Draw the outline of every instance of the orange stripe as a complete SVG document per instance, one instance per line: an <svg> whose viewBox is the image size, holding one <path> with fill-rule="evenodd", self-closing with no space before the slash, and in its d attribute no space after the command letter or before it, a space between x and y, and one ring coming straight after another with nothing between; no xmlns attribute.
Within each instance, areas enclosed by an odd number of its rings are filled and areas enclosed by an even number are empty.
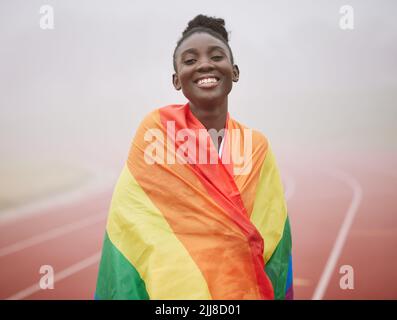
<svg viewBox="0 0 397 320"><path fill-rule="evenodd" d="M191 166L210 196L229 214L228 219L237 225L245 236L250 247L252 267L256 276L259 293L262 298L273 298L273 290L270 281L264 271L263 250L263 239L258 231L249 219L249 216L244 205L238 188L231 173L222 163L214 164L201 164L196 161ZM160 115L163 126L165 129L168 120L176 120L175 127L176 131L186 128L191 128L200 129L206 132L205 128L193 115L190 111L189 106L186 105L182 108L168 107L160 109ZM209 147L216 151L212 143ZM244 139L240 139L240 144L244 143ZM226 124L234 124L232 120ZM260 165L257 163L258 173ZM247 176L253 175L251 171ZM176 145L180 144L177 140ZM200 136L196 133L196 137ZM228 152L231 150L224 150Z"/></svg>
<svg viewBox="0 0 397 320"><path fill-rule="evenodd" d="M130 151L127 164L131 172L142 188L160 210L177 236L186 248L201 271L207 282L211 295L215 299L257 299L262 297L258 292L256 275L252 263L249 244L244 234L236 224L230 220L229 213L225 210L208 195L207 191L189 165L176 164L146 164L144 158L144 151L151 142L144 141L145 130L157 128L166 134L160 120L158 109L145 119L138 130ZM170 201L170 193L172 193L172 201Z"/></svg>
<svg viewBox="0 0 397 320"><path fill-rule="evenodd" d="M238 188L245 207L249 216L251 216L252 211L256 194L256 189L258 182L262 165L264 161L268 148L268 143L265 137L260 133L254 130L253 129L252 140L253 138L252 149L252 167L250 175L237 175L233 177ZM234 120L229 120L229 129L236 129L243 133L247 127ZM243 147L243 139L241 139L240 144L240 150L244 150Z"/></svg>

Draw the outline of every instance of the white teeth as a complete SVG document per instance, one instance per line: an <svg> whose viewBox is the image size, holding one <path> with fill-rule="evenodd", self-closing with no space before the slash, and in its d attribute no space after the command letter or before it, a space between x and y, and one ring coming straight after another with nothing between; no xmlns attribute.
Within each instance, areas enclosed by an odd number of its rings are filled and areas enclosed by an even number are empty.
<svg viewBox="0 0 397 320"><path fill-rule="evenodd" d="M198 84L209 83L216 83L218 80L215 78L207 78L203 79L200 79L198 82Z"/></svg>

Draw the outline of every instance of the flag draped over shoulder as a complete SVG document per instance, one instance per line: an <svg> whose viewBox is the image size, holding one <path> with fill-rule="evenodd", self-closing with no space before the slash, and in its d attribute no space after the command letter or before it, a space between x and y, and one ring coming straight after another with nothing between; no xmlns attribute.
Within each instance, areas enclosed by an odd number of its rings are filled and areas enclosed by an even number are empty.
<svg viewBox="0 0 397 320"><path fill-rule="evenodd" d="M113 193L104 241L95 297L100 299L292 299L292 278L291 233L281 180L272 151L265 137L259 132L250 130L228 116L226 126L222 158L216 163L210 163L211 155L218 153L204 126L190 111L189 104L167 106L151 112L140 125L133 140L127 160Z"/></svg>

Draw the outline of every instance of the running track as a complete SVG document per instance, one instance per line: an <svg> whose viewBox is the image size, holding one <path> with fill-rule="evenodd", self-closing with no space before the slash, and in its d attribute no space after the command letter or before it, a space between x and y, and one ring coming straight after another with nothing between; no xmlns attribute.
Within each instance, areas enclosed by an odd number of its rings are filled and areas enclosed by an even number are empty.
<svg viewBox="0 0 397 320"><path fill-rule="evenodd" d="M295 293L295 299L397 299L397 188L397 173L395 166L397 155L392 153L360 154L321 152L303 154L292 150L276 153L284 182L293 235L293 250ZM113 184L103 190L89 193L80 198L76 198L36 209L32 206L27 214L16 214L7 219L0 219L0 299L93 299L103 236ZM51 265L55 272L55 287L51 290L39 290L40 269L41 265ZM351 265L354 271L354 290L342 290L339 286L339 268L343 265Z"/></svg>

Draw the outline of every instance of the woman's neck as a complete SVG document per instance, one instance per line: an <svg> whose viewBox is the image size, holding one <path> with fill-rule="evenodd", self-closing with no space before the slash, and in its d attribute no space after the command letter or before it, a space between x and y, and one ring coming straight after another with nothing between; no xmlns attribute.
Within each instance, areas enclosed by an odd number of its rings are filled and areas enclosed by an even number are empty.
<svg viewBox="0 0 397 320"><path fill-rule="evenodd" d="M205 107L201 106L197 106L191 102L189 102L190 109L193 114L204 126L207 130L214 129L218 132L225 128L228 110L227 100L223 101L225 102L215 105L207 106Z"/></svg>

